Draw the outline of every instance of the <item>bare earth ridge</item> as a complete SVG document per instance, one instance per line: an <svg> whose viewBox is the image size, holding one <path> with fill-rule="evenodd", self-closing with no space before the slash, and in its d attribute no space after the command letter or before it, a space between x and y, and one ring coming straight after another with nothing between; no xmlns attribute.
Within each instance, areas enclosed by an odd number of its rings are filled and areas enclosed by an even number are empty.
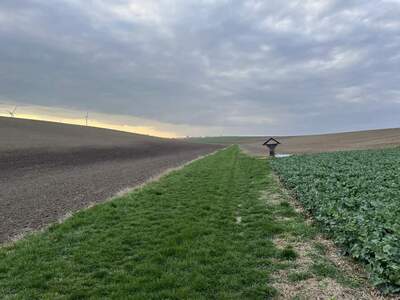
<svg viewBox="0 0 400 300"><path fill-rule="evenodd" d="M37 121L0 117L0 243L5 242L23 233L38 229L56 221L69 213L106 200L122 190L142 184L153 177L171 168L177 167L202 155L208 154L220 148L220 145L207 145L190 143L177 140L164 139L104 129Z"/></svg>

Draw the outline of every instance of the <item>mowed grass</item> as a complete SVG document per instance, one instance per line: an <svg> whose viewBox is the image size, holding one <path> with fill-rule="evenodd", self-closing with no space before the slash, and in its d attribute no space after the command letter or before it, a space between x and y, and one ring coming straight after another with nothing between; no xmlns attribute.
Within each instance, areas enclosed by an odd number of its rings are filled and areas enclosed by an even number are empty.
<svg viewBox="0 0 400 300"><path fill-rule="evenodd" d="M237 147L231 147L194 163L126 196L77 213L62 224L54 225L44 232L30 236L9 246L0 249L0 299L99 299L103 298L120 299L266 299L277 293L269 284L269 275L275 270L285 266L284 260L293 261L297 255L290 249L279 250L272 242L275 235L298 230L306 232L305 226L289 226L283 222L277 223L275 219L276 212L260 200L260 192L270 188L277 188L269 175L266 161L249 157L241 153Z"/></svg>

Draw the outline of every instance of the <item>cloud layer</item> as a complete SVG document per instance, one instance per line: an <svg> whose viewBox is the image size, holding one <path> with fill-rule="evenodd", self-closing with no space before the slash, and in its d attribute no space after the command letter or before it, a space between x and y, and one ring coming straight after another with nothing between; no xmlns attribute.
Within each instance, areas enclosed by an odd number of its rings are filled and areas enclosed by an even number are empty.
<svg viewBox="0 0 400 300"><path fill-rule="evenodd" d="M104 1L61 0L57 1L37 0L24 1L2 0L0 4L0 97L20 103L67 108L138 117L179 126L182 135L192 135L194 127L197 134L211 135L228 134L297 134L400 126L400 0L365 1L355 0L298 1L262 0L148 0L144 1L124 0Z"/></svg>

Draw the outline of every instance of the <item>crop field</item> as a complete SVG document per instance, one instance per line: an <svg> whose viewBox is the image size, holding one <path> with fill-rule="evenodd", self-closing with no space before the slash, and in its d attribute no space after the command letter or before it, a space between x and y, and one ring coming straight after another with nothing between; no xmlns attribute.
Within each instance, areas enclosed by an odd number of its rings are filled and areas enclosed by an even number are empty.
<svg viewBox="0 0 400 300"><path fill-rule="evenodd" d="M0 118L0 135L3 139L0 152L0 299L308 299L386 299L371 283L386 293L398 293L400 284L400 204L400 149L340 152L270 159L245 154L243 138L233 137L195 141L163 139L103 129L35 121ZM348 256L339 255L337 246L327 238L326 233L349 254L367 266L367 273ZM180 167L187 162L192 163L147 184L172 168ZM394 132L387 130L385 142L396 140L388 138ZM255 138L247 138L248 143L258 143ZM287 190L281 184L275 174L279 175ZM241 145L226 147L232 143Z"/></svg>
<svg viewBox="0 0 400 300"><path fill-rule="evenodd" d="M295 208L274 178L266 160L250 157L241 153L237 147L231 147L193 163L127 195L79 212L62 223L53 225L43 232L34 234L0 249L0 299L267 299L275 297L283 299L372 299L364 281L342 267L347 264L338 258L328 242L323 240L316 229Z"/></svg>
<svg viewBox="0 0 400 300"><path fill-rule="evenodd" d="M106 200L123 190L140 185L166 171L221 148L216 145L191 144L186 142L103 129L62 124L0 117L0 244L22 234L42 228L78 210Z"/></svg>
<svg viewBox="0 0 400 300"><path fill-rule="evenodd" d="M365 263L370 273L371 279L374 284L385 292L400 292L400 148L395 149L341 152L327 154L295 156L273 160L272 165L284 183L296 196L302 204L315 218L326 232L353 257Z"/></svg>

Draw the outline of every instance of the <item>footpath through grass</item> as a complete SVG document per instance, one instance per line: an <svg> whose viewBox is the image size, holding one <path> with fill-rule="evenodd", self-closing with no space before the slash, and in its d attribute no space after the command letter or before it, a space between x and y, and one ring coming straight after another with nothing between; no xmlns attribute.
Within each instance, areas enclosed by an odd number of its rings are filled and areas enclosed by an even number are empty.
<svg viewBox="0 0 400 300"><path fill-rule="evenodd" d="M283 230L272 221L265 205L259 201L260 191L266 188L268 181L265 162L240 154L237 147L232 147L194 163L126 196L78 213L62 224L54 225L43 233L33 235L10 246L0 249L0 299L71 299L94 298L141 299L263 299L274 294L274 289L267 285L268 275L271 270L271 258L279 255L271 240L272 235Z"/></svg>
<svg viewBox="0 0 400 300"><path fill-rule="evenodd" d="M177 171L126 196L78 213L62 224L55 225L44 232L30 236L10 246L0 248L0 299L264 299L279 295L283 299L296 297L301 293L308 295L305 299L313 299L326 295L338 295L337 281L353 288L355 282L346 278L321 252L324 246L311 240L316 237L316 230L304 220L303 216L295 211L270 173L267 161L249 157L239 152L238 147L231 147L216 154L195 162L181 170Z"/></svg>

